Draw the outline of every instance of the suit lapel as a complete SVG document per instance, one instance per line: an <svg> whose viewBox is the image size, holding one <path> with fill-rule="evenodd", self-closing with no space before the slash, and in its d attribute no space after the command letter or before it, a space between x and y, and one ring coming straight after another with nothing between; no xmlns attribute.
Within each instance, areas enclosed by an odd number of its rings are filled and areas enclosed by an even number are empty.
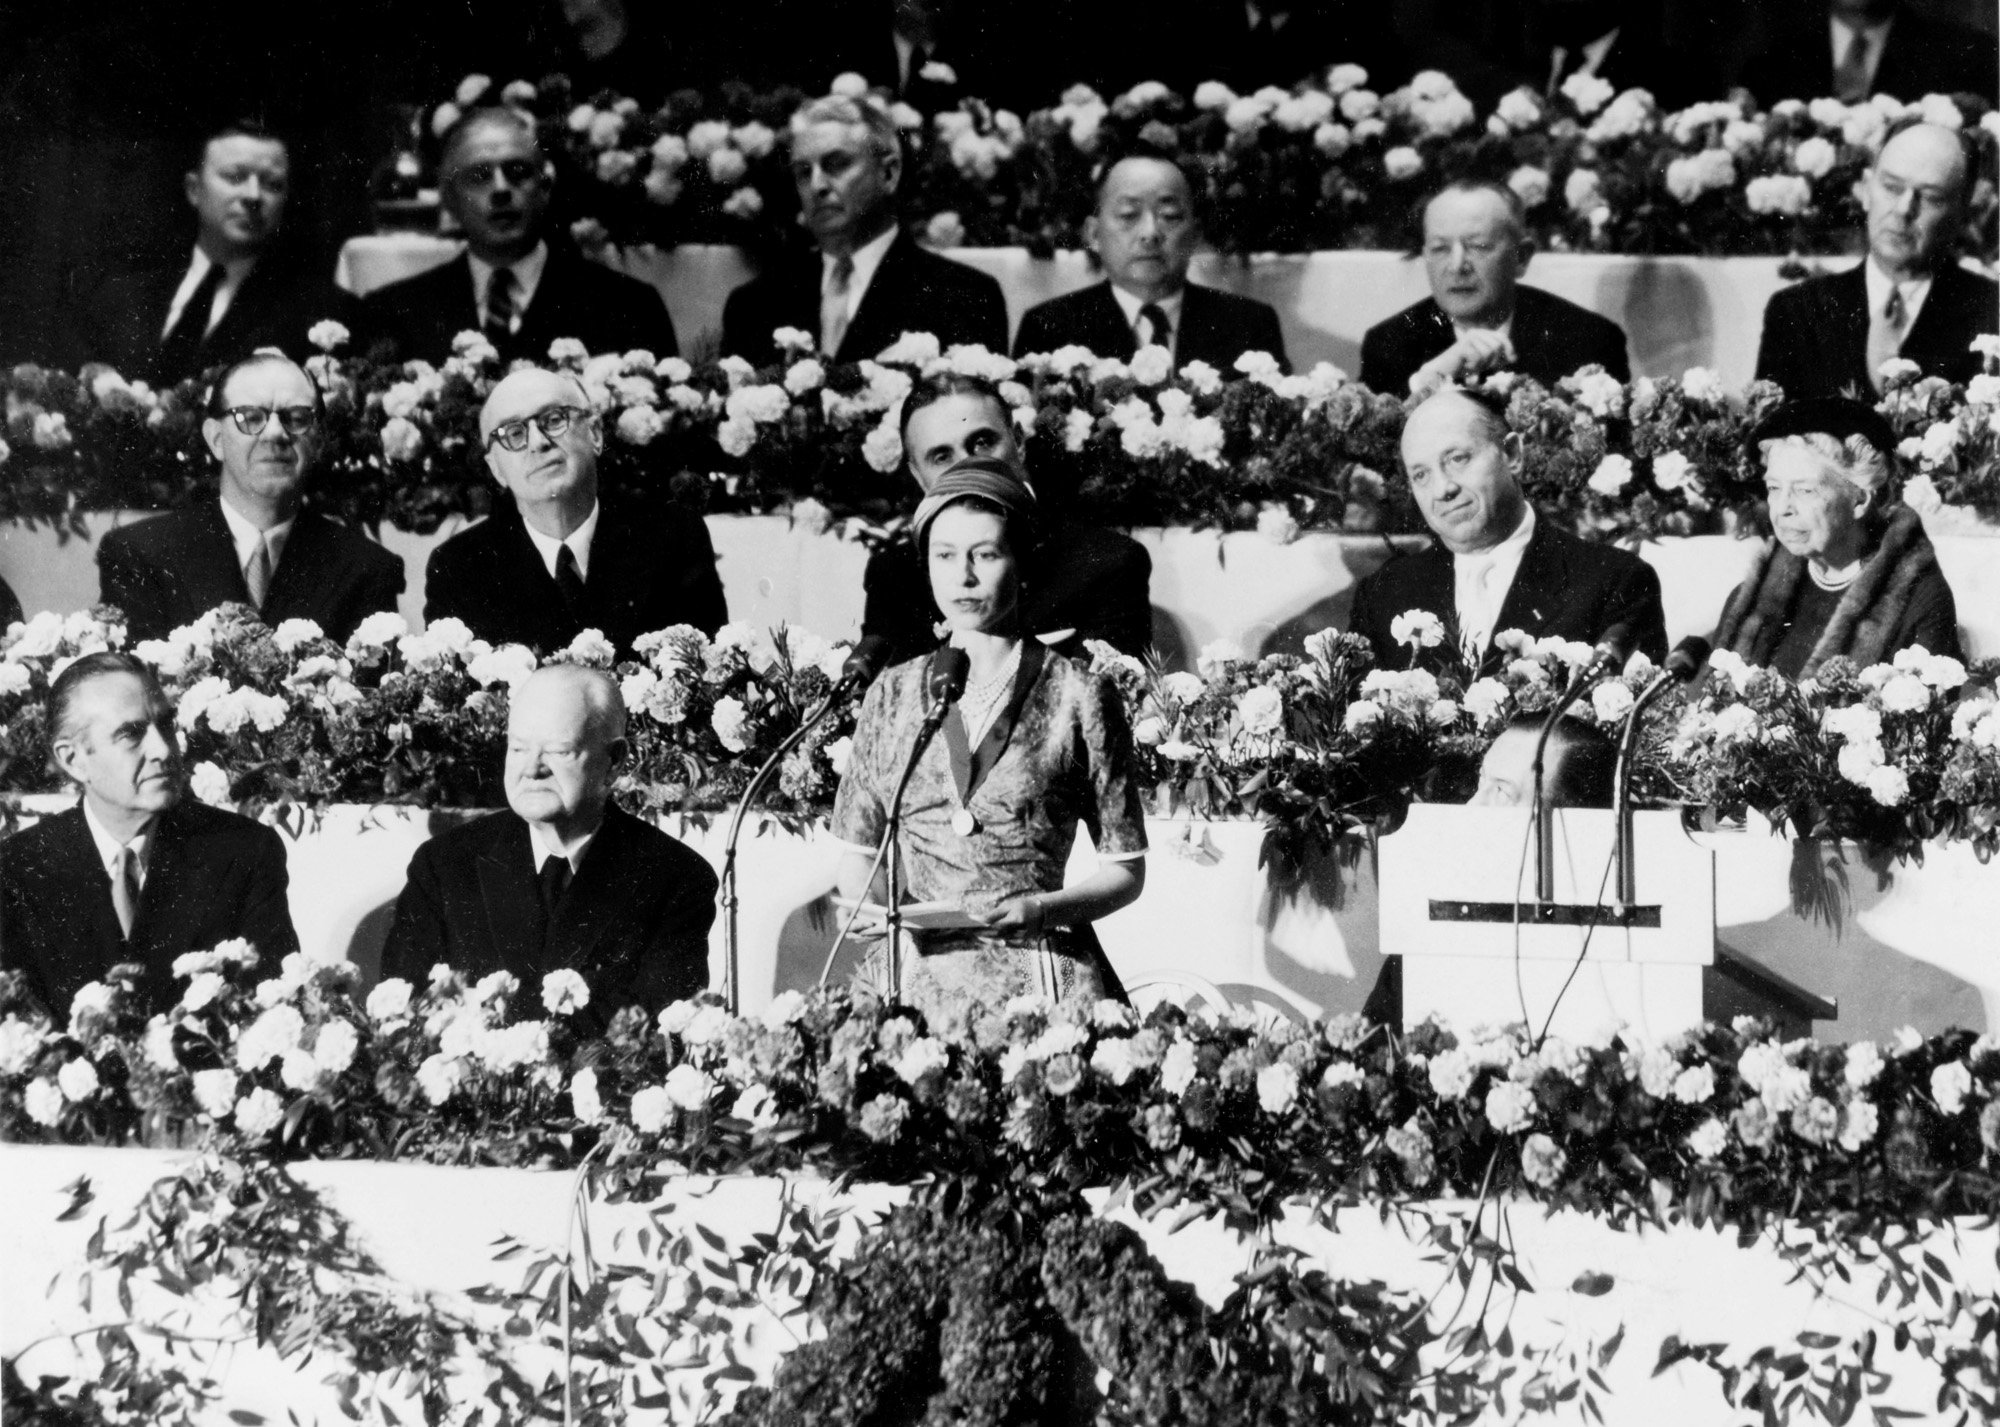
<svg viewBox="0 0 2000 1427"><path fill-rule="evenodd" d="M1107 280L1092 288L1091 309L1088 318L1092 349L1101 356L1129 360L1137 353L1136 338ZM1182 343L1177 347L1177 362L1190 359ZM1182 310L1184 321L1188 308L1185 302Z"/></svg>
<svg viewBox="0 0 2000 1427"><path fill-rule="evenodd" d="M899 231L889 246L871 279L840 346L837 360L850 362L872 357L900 337L903 289L908 283L906 271L914 261L908 237ZM814 320L810 330L818 331L817 306L817 289L815 285Z"/></svg>
<svg viewBox="0 0 2000 1427"><path fill-rule="evenodd" d="M1858 384L1858 388L1872 405L1874 396L1867 366L1867 346L1870 320L1866 287L1864 262L1841 276L1841 281L1829 287L1829 296L1833 301L1831 339L1822 358L1837 378L1831 385L1837 388Z"/></svg>
<svg viewBox="0 0 2000 1427"><path fill-rule="evenodd" d="M182 885L194 875L187 862L181 821L172 809L155 821L152 845L147 854L146 875L129 945L133 959L152 961L145 953L151 947L172 944L175 925L183 908L201 905L200 890ZM108 876L104 900L109 901ZM111 927L117 928L114 911Z"/></svg>
<svg viewBox="0 0 2000 1427"><path fill-rule="evenodd" d="M582 864L561 905L562 914L549 932L547 968L567 967L589 975L596 949L617 921L637 879L631 870L634 819L612 806L584 858Z"/></svg>
<svg viewBox="0 0 2000 1427"><path fill-rule="evenodd" d="M1964 290L1961 270L1952 265L1937 274L1923 304L1902 345L1901 355L1917 361L1931 371L1963 360L1976 324L1967 325L1964 318L1973 311L1973 297Z"/></svg>
<svg viewBox="0 0 2000 1427"><path fill-rule="evenodd" d="M542 943L545 926L528 827L517 815L507 814L504 831L480 856L477 872L490 940L500 967L520 979L524 992L538 987L543 970Z"/></svg>
<svg viewBox="0 0 2000 1427"><path fill-rule="evenodd" d="M124 938L111 900L109 875L100 861L80 803L57 818L61 833L62 874L73 894L87 906L91 937L88 958L92 963L88 979L95 979L124 956Z"/></svg>
<svg viewBox="0 0 2000 1427"><path fill-rule="evenodd" d="M333 574L330 564L332 526L323 518L308 512L297 515L268 589L263 614L264 621L274 626L283 618L314 609L331 592L329 587Z"/></svg>
<svg viewBox="0 0 2000 1427"><path fill-rule="evenodd" d="M1538 515L1533 533L1496 619L1492 635L1511 629L1520 629L1538 638L1554 614L1553 604L1564 587L1563 563L1548 521ZM1484 669L1493 656L1493 644L1490 637L1486 648L1481 651L1480 668Z"/></svg>
<svg viewBox="0 0 2000 1427"><path fill-rule="evenodd" d="M232 601L249 604L249 595L241 567L237 561L234 541L217 500L206 501L195 507L196 516L190 536L181 578L183 592L195 613L186 616L190 620L221 603Z"/></svg>

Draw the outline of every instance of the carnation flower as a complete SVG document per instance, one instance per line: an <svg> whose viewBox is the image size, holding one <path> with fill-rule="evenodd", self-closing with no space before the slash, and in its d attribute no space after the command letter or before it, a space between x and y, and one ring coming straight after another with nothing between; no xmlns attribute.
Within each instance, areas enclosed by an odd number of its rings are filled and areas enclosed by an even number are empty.
<svg viewBox="0 0 2000 1427"><path fill-rule="evenodd" d="M266 1138L279 1127L284 1115L284 1102L274 1091L257 1086L236 1102L233 1111L235 1125L239 1133L252 1140Z"/></svg>
<svg viewBox="0 0 2000 1427"><path fill-rule="evenodd" d="M1556 1189L1567 1166L1566 1154L1548 1135L1537 1133L1528 1137L1523 1143L1521 1151L1521 1162L1524 1175L1532 1184L1546 1191Z"/></svg>
<svg viewBox="0 0 2000 1427"><path fill-rule="evenodd" d="M1437 647L1442 644L1445 634L1443 622L1434 612L1421 609L1410 609L1392 618L1390 629L1392 639L1415 650Z"/></svg>
<svg viewBox="0 0 2000 1427"><path fill-rule="evenodd" d="M1939 1066L1933 1070L1930 1079L1931 1093L1939 1108L1946 1116L1959 1114L1974 1085L1969 1069L1962 1059Z"/></svg>
<svg viewBox="0 0 2000 1427"><path fill-rule="evenodd" d="M1727 1129L1720 1119L1710 1118L1689 1135L1686 1142L1689 1148L1700 1160L1712 1160L1718 1157L1727 1146Z"/></svg>
<svg viewBox="0 0 2000 1427"><path fill-rule="evenodd" d="M714 1080L696 1067L684 1062L670 1069L664 1083L664 1090L672 1105L690 1111L704 1109L718 1088Z"/></svg>
<svg viewBox="0 0 2000 1427"><path fill-rule="evenodd" d="M1260 685L1249 690L1237 701L1236 712L1246 734L1254 736L1276 736L1284 731L1284 706L1282 697L1275 688Z"/></svg>
<svg viewBox="0 0 2000 1427"><path fill-rule="evenodd" d="M1630 690L1624 683L1613 680L1607 680L1594 687L1591 696L1592 708L1599 722L1609 723L1622 721L1633 707L1636 701Z"/></svg>
<svg viewBox="0 0 2000 1427"><path fill-rule="evenodd" d="M657 1134L664 1128L673 1112L674 1103L667 1090L661 1086L646 1086L633 1094L629 1112L634 1127L642 1133Z"/></svg>
<svg viewBox="0 0 2000 1427"><path fill-rule="evenodd" d="M70 1060L61 1066L56 1077L56 1083L66 1100L73 1103L81 1103L95 1097L100 1087L100 1079L94 1064L86 1059L79 1058Z"/></svg>
<svg viewBox="0 0 2000 1427"><path fill-rule="evenodd" d="M1289 1111L1296 1101L1299 1083L1298 1071L1289 1063L1281 1060L1266 1067L1257 1074L1256 1085L1260 1108L1268 1115L1280 1115Z"/></svg>
<svg viewBox="0 0 2000 1427"><path fill-rule="evenodd" d="M909 1115L909 1104L893 1094L883 1094L875 1097L862 1107L858 1127L872 1140L878 1143L892 1143L898 1138Z"/></svg>
<svg viewBox="0 0 2000 1427"><path fill-rule="evenodd" d="M1386 151L1383 157L1385 174L1392 181L1407 180L1422 172L1425 166L1422 156L1415 148L1407 146L1397 146Z"/></svg>
<svg viewBox="0 0 2000 1427"><path fill-rule="evenodd" d="M573 969L560 968L546 974L543 980L541 994L543 1005L552 1015L574 1014L590 1003L590 989L583 977Z"/></svg>
<svg viewBox="0 0 2000 1427"><path fill-rule="evenodd" d="M1503 1134L1516 1132L1532 1124L1536 1108L1533 1094L1526 1086L1508 1080L1496 1083L1488 1093L1485 1105L1486 1118L1496 1131Z"/></svg>
<svg viewBox="0 0 2000 1427"><path fill-rule="evenodd" d="M1610 102L1616 91L1609 82L1596 75L1577 72L1563 81L1561 91L1571 102L1580 114L1586 117L1596 112Z"/></svg>
<svg viewBox="0 0 2000 1427"><path fill-rule="evenodd" d="M1603 457L1589 478L1587 483L1593 491L1608 497L1617 495L1632 481L1633 467L1628 457L1613 453Z"/></svg>
<svg viewBox="0 0 2000 1427"><path fill-rule="evenodd" d="M711 723L718 738L729 751L741 753L748 748L749 717L745 704L732 697L724 697L715 702Z"/></svg>
<svg viewBox="0 0 2000 1427"><path fill-rule="evenodd" d="M1682 1070L1675 1078L1672 1088L1673 1097L1679 1102L1687 1104L1701 1104L1709 1100L1715 1090L1715 1080L1712 1068L1707 1063Z"/></svg>

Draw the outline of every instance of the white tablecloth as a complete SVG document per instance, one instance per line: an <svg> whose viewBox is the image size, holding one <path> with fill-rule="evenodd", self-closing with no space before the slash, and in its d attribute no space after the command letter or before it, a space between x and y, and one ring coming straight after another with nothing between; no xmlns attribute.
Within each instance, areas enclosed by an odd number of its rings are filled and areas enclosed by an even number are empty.
<svg viewBox="0 0 2000 1427"><path fill-rule="evenodd" d="M1714 258L1545 254L1531 261L1528 281L1621 323L1628 336L1635 375L1677 375L1691 365L1711 367L1737 386L1753 377L1764 304L1786 282L1778 276L1781 258ZM1429 294L1421 264L1402 254L1380 251L1332 251L1230 258L1208 253L1197 260L1193 278L1268 302L1278 310L1291 360L1302 370L1323 359L1357 375L1362 336L1371 325ZM610 264L657 286L668 304L685 354L712 354L727 293L755 272L745 255L734 247L689 245L670 250L636 248L615 253ZM1028 307L1097 280L1088 255L1069 251L1041 260L1019 248L953 249L946 254L996 276L1005 291L1011 324L1017 325ZM360 294L449 260L460 250L457 241L416 234L386 234L352 238L340 252L337 281ZM1830 271L1849 265L1847 259L1820 260Z"/></svg>

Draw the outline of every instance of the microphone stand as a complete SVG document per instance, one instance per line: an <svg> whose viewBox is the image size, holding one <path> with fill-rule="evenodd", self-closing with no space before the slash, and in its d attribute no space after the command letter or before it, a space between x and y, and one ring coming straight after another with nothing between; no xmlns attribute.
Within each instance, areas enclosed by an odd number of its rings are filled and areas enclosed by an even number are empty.
<svg viewBox="0 0 2000 1427"><path fill-rule="evenodd" d="M1616 901L1626 906L1636 902L1636 869L1633 848L1633 813L1630 794L1631 769L1642 714L1678 676L1672 669L1663 669L1638 696L1623 723L1614 766L1613 799L1615 830Z"/></svg>
<svg viewBox="0 0 2000 1427"><path fill-rule="evenodd" d="M742 827L750 805L789 755L818 727L842 700L846 688L838 685L775 750L754 775L735 805L726 838L720 882L720 901L724 918L725 946L724 991L726 1007L733 1016L739 1008L739 968L737 851Z"/></svg>
<svg viewBox="0 0 2000 1427"><path fill-rule="evenodd" d="M1554 902L1554 842L1553 821L1546 806L1543 788L1546 746L1555 726L1568 708L1575 703L1595 675L1597 662L1594 658L1578 675L1546 716L1538 733L1533 755L1531 773L1531 815L1535 836L1535 874L1536 900L1543 903Z"/></svg>
<svg viewBox="0 0 2000 1427"><path fill-rule="evenodd" d="M915 740L889 805L885 831L885 845L887 849L887 872L886 946L888 993L893 1000L900 994L901 948L902 932L900 858L898 845L902 804L919 760L928 744L936 735L956 698L955 694L948 697L941 695L927 714Z"/></svg>

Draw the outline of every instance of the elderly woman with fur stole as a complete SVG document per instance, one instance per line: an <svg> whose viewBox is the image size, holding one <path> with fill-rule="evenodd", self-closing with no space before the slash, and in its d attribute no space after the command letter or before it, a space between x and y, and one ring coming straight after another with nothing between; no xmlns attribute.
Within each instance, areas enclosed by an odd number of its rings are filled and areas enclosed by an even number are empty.
<svg viewBox="0 0 2000 1427"><path fill-rule="evenodd" d="M1775 542L1727 602L1712 643L1793 679L1808 678L1830 657L1842 654L1865 666L1916 644L1935 654L1961 655L1954 600L1916 513L1895 501L1891 478L1896 440L1886 420L1870 407L1841 397L1788 401L1758 431Z"/></svg>

